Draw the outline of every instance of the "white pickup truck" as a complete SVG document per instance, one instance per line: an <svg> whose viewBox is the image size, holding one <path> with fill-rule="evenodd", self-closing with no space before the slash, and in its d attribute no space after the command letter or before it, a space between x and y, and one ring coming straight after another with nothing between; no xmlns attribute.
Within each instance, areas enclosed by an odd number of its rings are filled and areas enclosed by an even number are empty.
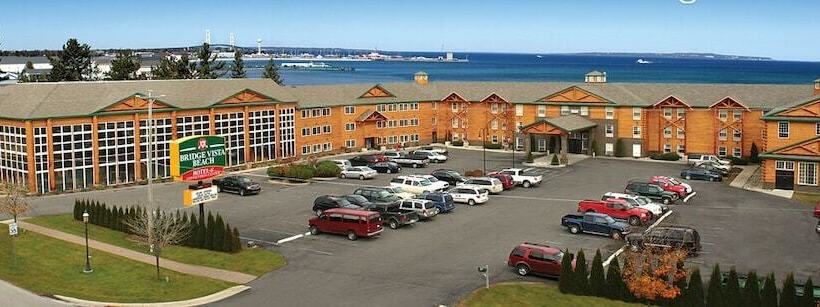
<svg viewBox="0 0 820 307"><path fill-rule="evenodd" d="M539 185L542 181L542 175L529 175L525 174L524 170L517 168L507 168L501 170L500 173L507 174L511 176L514 183L521 186L528 188L535 185Z"/></svg>

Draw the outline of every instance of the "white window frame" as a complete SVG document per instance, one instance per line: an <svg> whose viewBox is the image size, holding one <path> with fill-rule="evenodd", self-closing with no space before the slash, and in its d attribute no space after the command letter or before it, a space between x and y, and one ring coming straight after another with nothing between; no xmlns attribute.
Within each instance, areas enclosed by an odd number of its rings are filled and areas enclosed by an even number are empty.
<svg viewBox="0 0 820 307"><path fill-rule="evenodd" d="M642 110L640 107L633 107L632 110L632 116L633 120L641 120Z"/></svg>
<svg viewBox="0 0 820 307"><path fill-rule="evenodd" d="M672 108L663 108L663 116L664 118L671 119L672 115Z"/></svg>
<svg viewBox="0 0 820 307"><path fill-rule="evenodd" d="M491 129L494 130L498 130L498 121L497 119L493 119L491 122Z"/></svg>
<svg viewBox="0 0 820 307"><path fill-rule="evenodd" d="M570 113L570 107L568 106L561 106L560 109L560 113L562 116L571 114Z"/></svg>
<svg viewBox="0 0 820 307"><path fill-rule="evenodd" d="M786 139L789 138L790 130L790 123L788 122L778 122L778 138L782 139Z"/></svg>
<svg viewBox="0 0 820 307"><path fill-rule="evenodd" d="M633 139L640 139L641 137L641 127L639 126L633 126L632 133Z"/></svg>
<svg viewBox="0 0 820 307"><path fill-rule="evenodd" d="M605 136L608 137L614 137L614 125L612 124L606 124L605 129Z"/></svg>
<svg viewBox="0 0 820 307"><path fill-rule="evenodd" d="M664 138L671 138L672 136L672 131L671 127L665 127L663 130L663 134Z"/></svg>
<svg viewBox="0 0 820 307"><path fill-rule="evenodd" d="M676 114L678 118L685 118L685 109L683 108L676 108Z"/></svg>
<svg viewBox="0 0 820 307"><path fill-rule="evenodd" d="M679 139L684 139L685 137L685 129L678 127L676 129L676 137Z"/></svg>
<svg viewBox="0 0 820 307"><path fill-rule="evenodd" d="M796 163L792 161L776 160L775 163L775 169L777 170L794 171L794 163Z"/></svg>
<svg viewBox="0 0 820 307"><path fill-rule="evenodd" d="M344 113L348 115L353 114L355 114L355 106L345 106L344 111Z"/></svg>
<svg viewBox="0 0 820 307"><path fill-rule="evenodd" d="M725 157L727 154L727 148L723 146L720 146L718 150L718 156L723 157Z"/></svg>
<svg viewBox="0 0 820 307"><path fill-rule="evenodd" d="M345 147L350 148L355 148L356 146L356 140L354 139L349 139L345 141Z"/></svg>
<svg viewBox="0 0 820 307"><path fill-rule="evenodd" d="M356 124L354 123L346 123L345 126L345 131L355 131L356 129Z"/></svg>
<svg viewBox="0 0 820 307"><path fill-rule="evenodd" d="M738 147L734 147L733 150L732 156L737 158L741 158L742 156L742 148Z"/></svg>
<svg viewBox="0 0 820 307"><path fill-rule="evenodd" d="M671 144L664 144L663 152L666 153L671 153Z"/></svg>
<svg viewBox="0 0 820 307"><path fill-rule="evenodd" d="M537 110L537 117L546 117L546 106L544 105L538 105Z"/></svg>
<svg viewBox="0 0 820 307"><path fill-rule="evenodd" d="M615 108L613 107L605 107L605 119L614 119L615 112Z"/></svg>
<svg viewBox="0 0 820 307"><path fill-rule="evenodd" d="M605 146L605 155L610 156L614 154L614 147L613 143L606 143Z"/></svg>
<svg viewBox="0 0 820 307"><path fill-rule="evenodd" d="M719 136L718 134L719 140L727 140L728 138L728 133L727 129L729 128L727 128L719 131Z"/></svg>
<svg viewBox="0 0 820 307"><path fill-rule="evenodd" d="M677 152L681 154L685 154L685 146L682 144L678 144L677 147Z"/></svg>
<svg viewBox="0 0 820 307"><path fill-rule="evenodd" d="M515 115L518 116L523 116L524 114L524 106L521 104L516 104L515 107Z"/></svg>
<svg viewBox="0 0 820 307"><path fill-rule="evenodd" d="M733 110L733 120L736 121L740 121L742 118L742 111L740 110Z"/></svg>
<svg viewBox="0 0 820 307"><path fill-rule="evenodd" d="M818 186L817 179L817 163L813 162L798 162L798 185L811 186Z"/></svg>
<svg viewBox="0 0 820 307"><path fill-rule="evenodd" d="M728 120L728 110L724 109L719 109L718 112L719 120L724 121L724 122Z"/></svg>
<svg viewBox="0 0 820 307"><path fill-rule="evenodd" d="M589 114L589 108L586 106L581 106L580 109L580 115L584 116L588 116Z"/></svg>
<svg viewBox="0 0 820 307"><path fill-rule="evenodd" d="M736 141L741 141L742 139L742 131L737 129L733 129L733 140Z"/></svg>
<svg viewBox="0 0 820 307"><path fill-rule="evenodd" d="M491 113L493 114L497 114L498 112L498 104L496 103L492 103L491 106Z"/></svg>

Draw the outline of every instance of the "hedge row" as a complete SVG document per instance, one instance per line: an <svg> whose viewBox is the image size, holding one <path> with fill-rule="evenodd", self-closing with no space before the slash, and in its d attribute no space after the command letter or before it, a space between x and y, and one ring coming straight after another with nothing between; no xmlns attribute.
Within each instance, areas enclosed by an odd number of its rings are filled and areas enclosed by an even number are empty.
<svg viewBox="0 0 820 307"><path fill-rule="evenodd" d="M306 180L315 177L337 177L341 171L337 165L331 161L323 161L315 164L291 164L269 167L267 171L268 176L272 178L290 178Z"/></svg>
<svg viewBox="0 0 820 307"><path fill-rule="evenodd" d="M677 153L673 152L667 153L653 152L649 152L649 158L655 160L676 161L680 160L682 158Z"/></svg>
<svg viewBox="0 0 820 307"><path fill-rule="evenodd" d="M236 252L242 250L240 235L237 228L231 228L218 213L215 219L209 211L207 219L197 219L196 214L181 213L177 210L176 218L189 226L189 235L180 245L191 247L226 252ZM75 200L73 215L75 220L82 221L84 212L89 212L89 223L95 225L130 234L132 233L125 221L147 213L143 207L134 206L123 208L116 206L110 207L97 201L85 200Z"/></svg>

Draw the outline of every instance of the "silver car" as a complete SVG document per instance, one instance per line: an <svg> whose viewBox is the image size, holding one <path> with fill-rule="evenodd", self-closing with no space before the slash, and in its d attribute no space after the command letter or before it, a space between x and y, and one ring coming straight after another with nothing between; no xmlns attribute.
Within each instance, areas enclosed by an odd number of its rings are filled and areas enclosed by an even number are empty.
<svg viewBox="0 0 820 307"><path fill-rule="evenodd" d="M343 178L357 178L361 180L375 178L377 174L377 171L366 166L357 166L353 167L349 167L342 171L341 170L340 177Z"/></svg>

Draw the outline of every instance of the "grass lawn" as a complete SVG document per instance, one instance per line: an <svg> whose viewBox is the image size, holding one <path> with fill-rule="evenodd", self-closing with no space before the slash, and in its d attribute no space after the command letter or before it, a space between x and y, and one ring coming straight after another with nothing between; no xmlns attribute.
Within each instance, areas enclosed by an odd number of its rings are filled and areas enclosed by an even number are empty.
<svg viewBox="0 0 820 307"><path fill-rule="evenodd" d="M110 254L92 250L91 259L94 272L87 274L83 273L85 254L85 247L44 236L31 232L26 232L15 238L10 238L7 234L7 226L0 224L0 278L18 286L38 294L57 294L90 300L114 302L154 302L183 300L204 296L230 287L235 284L207 278L192 276L166 270L161 270L161 275L168 278L169 282L157 280L155 267Z"/></svg>
<svg viewBox="0 0 820 307"><path fill-rule="evenodd" d="M633 304L596 297L568 295L560 293L556 285L541 283L503 283L501 284L493 285L488 289L482 288L471 293L458 304L459 307L486 306L550 306L585 307L589 306L604 307L639 306L643 306L638 304Z"/></svg>
<svg viewBox="0 0 820 307"><path fill-rule="evenodd" d="M235 254L178 246L164 248L162 257L179 262L236 271L258 276L283 266L287 263L282 255L265 249L247 249ZM145 253L148 253L147 247L139 245L134 240L130 240L125 233L94 225L89 225L89 238L99 241ZM78 221L74 221L71 214L44 216L27 219L26 222L80 236L84 236L84 224Z"/></svg>
<svg viewBox="0 0 820 307"><path fill-rule="evenodd" d="M793 193L792 199L799 202L810 205L812 207L819 202L820 202L820 193L795 192Z"/></svg>

